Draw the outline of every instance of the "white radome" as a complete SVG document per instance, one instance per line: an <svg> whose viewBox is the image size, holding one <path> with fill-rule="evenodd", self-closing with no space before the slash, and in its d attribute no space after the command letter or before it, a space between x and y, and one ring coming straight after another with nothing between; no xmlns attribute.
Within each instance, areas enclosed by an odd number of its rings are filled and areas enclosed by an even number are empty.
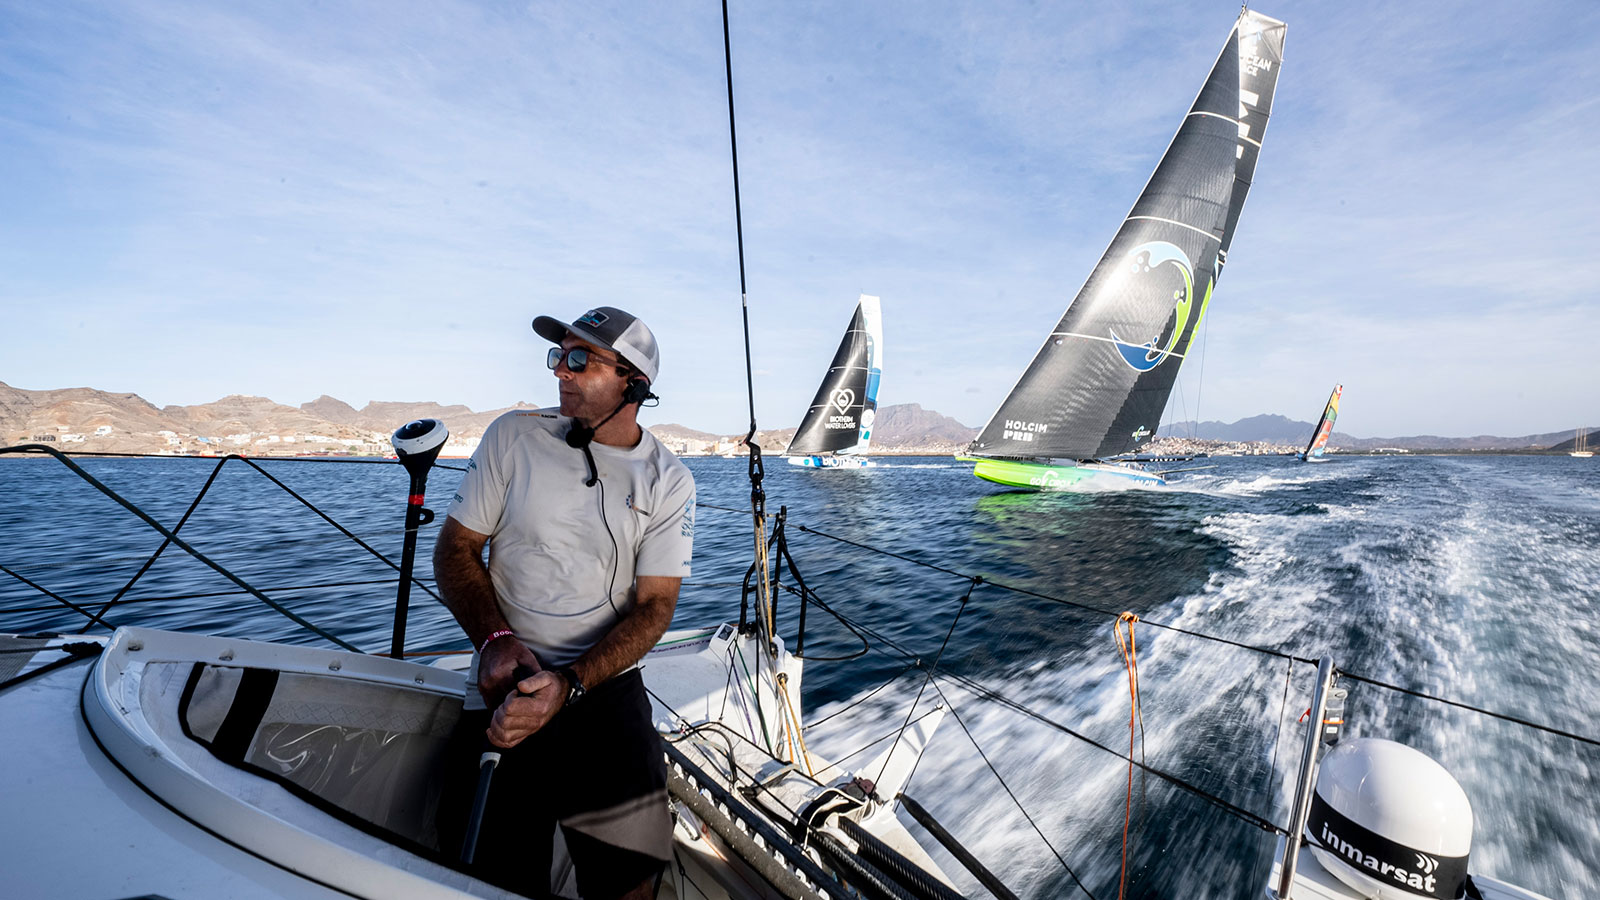
<svg viewBox="0 0 1600 900"><path fill-rule="evenodd" d="M1315 790L1324 803L1359 826L1408 849L1419 857L1465 857L1469 853L1473 828L1472 807L1463 789L1442 765L1414 748L1385 739L1361 738L1341 742L1322 760ZM1327 870L1351 888L1377 900L1411 900L1429 893L1407 889L1391 880L1374 878L1369 869L1353 864L1351 860L1314 843L1312 851ZM1319 845L1323 836L1312 835Z"/></svg>

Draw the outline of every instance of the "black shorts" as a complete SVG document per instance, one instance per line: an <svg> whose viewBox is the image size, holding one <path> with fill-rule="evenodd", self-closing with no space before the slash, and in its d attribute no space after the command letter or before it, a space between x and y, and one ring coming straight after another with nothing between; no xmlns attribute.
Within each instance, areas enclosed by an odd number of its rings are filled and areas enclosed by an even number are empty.
<svg viewBox="0 0 1600 900"><path fill-rule="evenodd" d="M631 670L593 688L577 703L557 713L546 726L504 754L493 776L471 873L504 888L537 898L549 895L554 827L559 823L576 871L579 889L584 898L613 898L660 874L671 855L671 821L667 803L665 760L639 670ZM493 714L488 711L465 711L450 741L438 822L443 852L458 853L478 780L478 759L487 745L484 732Z"/></svg>

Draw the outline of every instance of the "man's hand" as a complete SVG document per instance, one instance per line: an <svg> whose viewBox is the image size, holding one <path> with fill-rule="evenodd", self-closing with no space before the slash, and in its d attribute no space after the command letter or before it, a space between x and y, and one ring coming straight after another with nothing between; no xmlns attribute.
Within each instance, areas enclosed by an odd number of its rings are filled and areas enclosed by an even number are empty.
<svg viewBox="0 0 1600 900"><path fill-rule="evenodd" d="M543 669L533 652L512 634L489 642L484 648L479 660L478 679L478 688L487 708L498 708L511 692L516 683L515 672L521 666L534 673L538 673Z"/></svg>
<svg viewBox="0 0 1600 900"><path fill-rule="evenodd" d="M539 671L517 683L517 692L510 693L495 711L490 726L485 732L492 745L504 748L513 747L548 723L564 707L569 687L562 675L549 671Z"/></svg>

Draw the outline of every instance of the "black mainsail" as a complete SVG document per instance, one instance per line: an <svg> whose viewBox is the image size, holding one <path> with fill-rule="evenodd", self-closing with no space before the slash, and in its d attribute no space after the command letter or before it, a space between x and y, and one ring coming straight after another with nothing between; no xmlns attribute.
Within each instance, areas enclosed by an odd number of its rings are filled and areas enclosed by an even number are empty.
<svg viewBox="0 0 1600 900"><path fill-rule="evenodd" d="M868 445L876 409L876 397L882 362L882 333L879 297L862 294L831 364L821 383L809 409L785 451L785 455L808 455L843 452L863 453Z"/></svg>
<svg viewBox="0 0 1600 900"><path fill-rule="evenodd" d="M1253 178L1281 64L1285 24L1247 9L1242 12L1179 130L1104 255L1018 382L968 450L973 456L1021 459L1094 460L1126 453L1155 432L1181 364L1202 321Z"/></svg>

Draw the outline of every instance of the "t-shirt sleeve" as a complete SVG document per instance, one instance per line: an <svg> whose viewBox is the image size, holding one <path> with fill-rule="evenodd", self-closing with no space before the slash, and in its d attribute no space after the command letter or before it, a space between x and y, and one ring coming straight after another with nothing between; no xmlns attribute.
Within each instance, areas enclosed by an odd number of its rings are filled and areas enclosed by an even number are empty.
<svg viewBox="0 0 1600 900"><path fill-rule="evenodd" d="M663 499L656 504L662 512L652 518L644 533L637 558L635 575L647 576L687 577L691 572L695 509L695 487L692 475L680 464L668 480Z"/></svg>
<svg viewBox="0 0 1600 900"><path fill-rule="evenodd" d="M487 429L467 465L467 470L458 487L447 515L474 532L492 536L498 528L506 502L507 485L503 447L505 429L498 418Z"/></svg>

